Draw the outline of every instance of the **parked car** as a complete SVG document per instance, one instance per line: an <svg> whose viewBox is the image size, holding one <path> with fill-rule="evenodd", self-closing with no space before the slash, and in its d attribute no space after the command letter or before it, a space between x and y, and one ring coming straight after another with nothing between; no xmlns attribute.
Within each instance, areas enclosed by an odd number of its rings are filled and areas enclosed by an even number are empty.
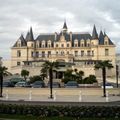
<svg viewBox="0 0 120 120"><path fill-rule="evenodd" d="M68 81L66 85L64 86L67 88L78 88L78 83L75 81Z"/></svg>
<svg viewBox="0 0 120 120"><path fill-rule="evenodd" d="M52 87L55 88L60 88L60 83L58 82L53 82ZM50 83L49 81L47 86L50 87Z"/></svg>
<svg viewBox="0 0 120 120"><path fill-rule="evenodd" d="M23 81L21 82L17 82L15 85L15 87L30 87L32 86L28 83Z"/></svg>
<svg viewBox="0 0 120 120"><path fill-rule="evenodd" d="M109 88L113 88L112 84L108 83L106 83L105 87L109 89ZM100 87L103 88L103 85Z"/></svg>
<svg viewBox="0 0 120 120"><path fill-rule="evenodd" d="M14 87L14 83L13 83L9 81L5 82L3 82L3 87Z"/></svg>
<svg viewBox="0 0 120 120"><path fill-rule="evenodd" d="M27 82L22 78L12 78L9 80L15 84L19 82L24 82L22 81Z"/></svg>
<svg viewBox="0 0 120 120"><path fill-rule="evenodd" d="M34 88L41 88L45 87L45 83L42 81L36 81L31 85L33 89Z"/></svg>

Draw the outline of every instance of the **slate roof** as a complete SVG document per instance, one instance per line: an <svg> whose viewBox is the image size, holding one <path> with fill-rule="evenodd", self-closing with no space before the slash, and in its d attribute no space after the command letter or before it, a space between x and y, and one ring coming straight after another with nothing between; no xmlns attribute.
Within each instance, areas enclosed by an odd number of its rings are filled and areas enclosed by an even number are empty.
<svg viewBox="0 0 120 120"><path fill-rule="evenodd" d="M94 24L92 35L92 39L98 39L98 36L97 31L95 26Z"/></svg>
<svg viewBox="0 0 120 120"><path fill-rule="evenodd" d="M27 45L27 41L40 41L40 47L41 45L41 41L45 40L45 46L47 46L47 41L50 40L52 41L52 45L53 47L53 42L58 41L59 41L61 36L63 35L64 36L66 41L70 41L71 40L70 38L70 34L72 33L68 33L66 30L64 33L64 30L62 31L58 34L59 33L42 34L41 34L34 40L33 34L32 27L31 27L29 32L27 34L25 40L22 34L19 39L21 40L21 44L22 46L26 46ZM93 28L92 37L91 34L87 33L74 33L73 31L72 36L72 46L74 46L74 42L77 38L78 42L78 46L80 46L80 41L83 39L85 43L85 47L86 46L86 42L89 38L91 40L93 39L97 39L99 40L99 44L102 45L104 45L104 39L106 35L108 38L110 38L105 34L107 33L103 34L103 33L101 30L98 38L98 34L95 26L95 24ZM63 27L63 28L67 29L67 26L65 21ZM112 41L109 39L109 42L110 45L114 45ZM16 42L13 47L16 47L17 46L17 42Z"/></svg>
<svg viewBox="0 0 120 120"><path fill-rule="evenodd" d="M22 34L21 35L18 40L20 40L21 42L21 46L26 46L27 44L27 43ZM18 41L13 45L13 47L17 47L17 43Z"/></svg>
<svg viewBox="0 0 120 120"><path fill-rule="evenodd" d="M31 26L30 30L31 31L27 33L26 37L26 41L34 41L33 33L32 28Z"/></svg>
<svg viewBox="0 0 120 120"><path fill-rule="evenodd" d="M54 41L55 39L55 34L42 34L40 35L35 39L41 41L43 40L48 41L49 40Z"/></svg>
<svg viewBox="0 0 120 120"><path fill-rule="evenodd" d="M114 45L114 44L110 39L106 34L105 32L104 35L102 31L100 31L99 39L99 43L100 45L104 45L104 38L107 36L109 41L109 45Z"/></svg>

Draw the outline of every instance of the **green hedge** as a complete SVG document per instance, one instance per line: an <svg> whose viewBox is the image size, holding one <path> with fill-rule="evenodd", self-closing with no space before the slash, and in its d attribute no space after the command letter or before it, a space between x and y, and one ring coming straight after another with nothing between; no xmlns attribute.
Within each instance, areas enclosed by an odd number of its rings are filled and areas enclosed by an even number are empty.
<svg viewBox="0 0 120 120"><path fill-rule="evenodd" d="M33 105L35 106L31 105L13 105L9 104L9 105L4 104L0 104L0 114L9 114L24 115L28 115L44 117L49 117L56 116L67 117L84 118L120 118L120 106L106 106L108 107L102 106L45 106Z"/></svg>

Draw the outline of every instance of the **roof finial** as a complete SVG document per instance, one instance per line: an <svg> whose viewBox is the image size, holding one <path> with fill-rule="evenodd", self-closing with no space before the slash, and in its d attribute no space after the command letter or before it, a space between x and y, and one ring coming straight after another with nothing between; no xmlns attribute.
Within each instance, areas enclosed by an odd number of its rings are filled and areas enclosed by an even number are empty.
<svg viewBox="0 0 120 120"><path fill-rule="evenodd" d="M66 18L64 21L63 29L66 29L67 30Z"/></svg>

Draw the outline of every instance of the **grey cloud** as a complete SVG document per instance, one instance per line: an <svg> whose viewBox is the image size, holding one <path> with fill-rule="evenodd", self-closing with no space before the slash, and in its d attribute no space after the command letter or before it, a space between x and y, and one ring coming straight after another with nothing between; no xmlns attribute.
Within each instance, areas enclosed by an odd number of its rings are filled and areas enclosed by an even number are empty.
<svg viewBox="0 0 120 120"><path fill-rule="evenodd" d="M116 43L119 41L120 32L120 15L119 17L120 10L119 5L120 7L120 1L118 0L70 0L72 1L66 0L49 0L51 1L45 0L6 0L2 1L0 0L0 42L3 44L0 44L0 52L1 50L0 56L9 56L10 52L10 48L19 37L22 32L25 36L30 26L33 26L33 30L35 33L35 38L39 33L48 32L55 32L55 31L59 32L62 27L64 19L66 18L69 30L70 31L80 31L82 32L87 31L91 33L92 31L93 24L97 24L96 25L98 32L102 29L103 30L105 29L110 38ZM119 53L120 49L119 47L118 47L117 46L117 50Z"/></svg>

